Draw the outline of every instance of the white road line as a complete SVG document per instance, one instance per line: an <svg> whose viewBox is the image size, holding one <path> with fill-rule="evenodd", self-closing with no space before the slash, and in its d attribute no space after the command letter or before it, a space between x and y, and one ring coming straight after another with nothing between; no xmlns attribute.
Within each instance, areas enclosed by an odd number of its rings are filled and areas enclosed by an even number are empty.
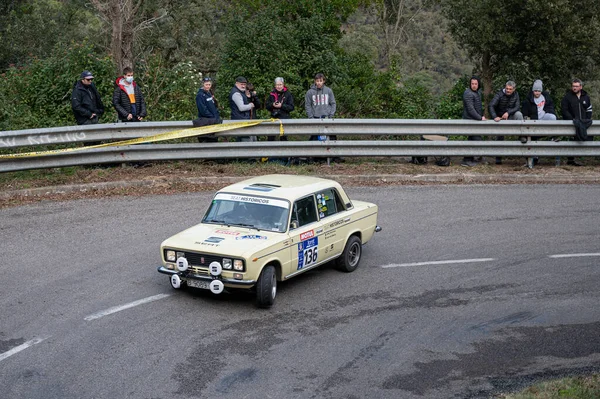
<svg viewBox="0 0 600 399"><path fill-rule="evenodd" d="M395 264L382 265L381 268L409 267L431 265L439 265L452 264L469 263L484 262L488 262L496 260L495 258L479 258L477 259L472 259L452 260L436 261L422 262Z"/></svg>
<svg viewBox="0 0 600 399"><path fill-rule="evenodd" d="M565 254L549 255L549 258L561 258L580 257L593 257L600 256L600 253L580 253L578 254Z"/></svg>
<svg viewBox="0 0 600 399"><path fill-rule="evenodd" d="M11 356L24 350L45 340L49 338L51 336L45 336L47 337L40 338L36 338L26 342L18 346L13 348L6 352L0 354L0 361L2 361Z"/></svg>
<svg viewBox="0 0 600 399"><path fill-rule="evenodd" d="M159 294L139 300L126 304L110 308L90 315L84 318L84 320L89 321L93 320L127 309L144 304L162 299L170 296L170 294Z"/></svg>

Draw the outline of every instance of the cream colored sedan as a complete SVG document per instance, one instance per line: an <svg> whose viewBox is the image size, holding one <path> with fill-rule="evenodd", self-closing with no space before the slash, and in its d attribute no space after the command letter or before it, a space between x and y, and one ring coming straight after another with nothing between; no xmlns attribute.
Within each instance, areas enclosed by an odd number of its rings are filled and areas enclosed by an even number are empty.
<svg viewBox="0 0 600 399"><path fill-rule="evenodd" d="M307 176L283 175L268 175L249 179L226 187L217 192L200 223L165 240L161 245L162 266L158 267L158 272L169 275L172 288L179 289L185 286L208 290L217 295L228 289L251 289L255 291L258 307L269 307L273 305L277 291L277 282L289 279L306 271L330 261L335 261L338 269L350 273L358 267L362 253L362 245L368 242L380 228L377 224L378 208L376 204L360 201L351 201L339 183L330 180Z"/></svg>

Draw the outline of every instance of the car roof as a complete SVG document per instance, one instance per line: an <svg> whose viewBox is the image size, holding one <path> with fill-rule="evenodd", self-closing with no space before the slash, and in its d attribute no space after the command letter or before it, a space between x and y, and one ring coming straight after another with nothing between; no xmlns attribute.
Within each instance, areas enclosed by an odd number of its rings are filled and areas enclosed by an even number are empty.
<svg viewBox="0 0 600 399"><path fill-rule="evenodd" d="M280 174L272 174L252 178L233 184L223 188L219 192L237 193L241 194L273 197L287 199L291 201L324 189L335 187L341 189L340 184L333 180L320 178L311 176L304 176Z"/></svg>

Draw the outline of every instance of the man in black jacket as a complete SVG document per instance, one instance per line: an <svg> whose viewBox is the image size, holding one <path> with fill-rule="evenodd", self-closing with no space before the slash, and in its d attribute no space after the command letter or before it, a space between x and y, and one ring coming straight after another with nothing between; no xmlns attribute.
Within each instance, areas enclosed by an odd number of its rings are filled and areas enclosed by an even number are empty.
<svg viewBox="0 0 600 399"><path fill-rule="evenodd" d="M80 80L77 81L74 86L71 98L72 108L77 124L80 125L97 124L100 116L104 113L104 107L100 96L93 82L94 77L92 73L88 71L83 71L80 76Z"/></svg>
<svg viewBox="0 0 600 399"><path fill-rule="evenodd" d="M507 81L504 88L497 92L497 93L489 104L489 109L491 117L497 122L504 120L523 120L523 114L519 111L520 107L520 101L518 93L516 91L516 83L513 81ZM496 164L502 164L502 157L496 157ZM504 136L497 136L496 141L504 141Z"/></svg>
<svg viewBox="0 0 600 399"><path fill-rule="evenodd" d="M140 88L134 80L133 71L131 67L125 67L123 71L123 76L117 78L115 82L115 89L114 89L112 102L114 107L117 112L119 120L123 122L141 122L147 115L146 104Z"/></svg>
<svg viewBox="0 0 600 399"><path fill-rule="evenodd" d="M469 86L463 94L463 119L468 119L472 120L485 121L486 119L484 115L480 87L480 81L478 77L475 76L471 77ZM464 157L463 161L460 165L464 166L475 166L476 164L474 157ZM482 136L478 135L476 136L468 136L469 141L482 141Z"/></svg>
<svg viewBox="0 0 600 399"><path fill-rule="evenodd" d="M564 120L576 120L583 121L592 120L592 105L591 100L587 92L582 89L582 81L578 79L573 79L572 82L571 90L566 93L561 102L561 107L562 115ZM583 166L575 161L574 157L569 157L567 164L575 166ZM593 140L593 137L588 136L587 140L589 141Z"/></svg>

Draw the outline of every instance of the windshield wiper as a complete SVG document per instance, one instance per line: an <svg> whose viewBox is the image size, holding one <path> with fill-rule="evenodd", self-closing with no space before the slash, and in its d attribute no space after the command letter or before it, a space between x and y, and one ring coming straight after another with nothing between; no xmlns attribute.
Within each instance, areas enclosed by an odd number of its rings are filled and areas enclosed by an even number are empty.
<svg viewBox="0 0 600 399"><path fill-rule="evenodd" d="M231 225L224 220L211 219L206 221L206 222L211 223L216 223L229 226Z"/></svg>
<svg viewBox="0 0 600 399"><path fill-rule="evenodd" d="M262 230L252 224L238 223L233 223L233 225L255 229L259 231L261 231Z"/></svg>

